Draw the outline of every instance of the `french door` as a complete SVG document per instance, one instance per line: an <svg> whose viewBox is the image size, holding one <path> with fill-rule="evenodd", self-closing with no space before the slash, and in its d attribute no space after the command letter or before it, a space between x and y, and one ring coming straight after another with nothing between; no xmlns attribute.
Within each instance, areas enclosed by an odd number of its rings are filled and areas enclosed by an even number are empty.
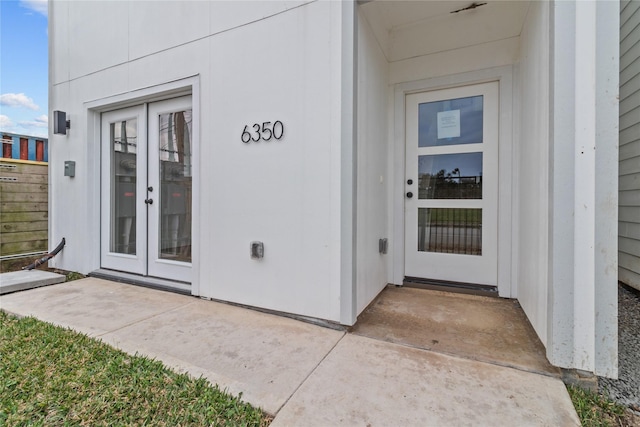
<svg viewBox="0 0 640 427"><path fill-rule="evenodd" d="M420 278L497 286L498 164L498 82L494 82L406 95L405 260L405 276Z"/></svg>
<svg viewBox="0 0 640 427"><path fill-rule="evenodd" d="M102 205L101 234L101 263L103 268L191 283L192 199L192 149L193 145L191 96L187 96L118 110L102 114L101 139L102 168L101 177L101 201Z"/></svg>

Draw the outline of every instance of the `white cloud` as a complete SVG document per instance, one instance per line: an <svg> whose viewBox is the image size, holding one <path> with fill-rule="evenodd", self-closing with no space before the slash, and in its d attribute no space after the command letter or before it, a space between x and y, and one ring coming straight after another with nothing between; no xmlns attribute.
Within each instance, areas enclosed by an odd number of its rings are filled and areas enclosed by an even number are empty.
<svg viewBox="0 0 640 427"><path fill-rule="evenodd" d="M28 97L23 93L15 94L17 93L9 93L0 95L0 105L11 107L22 107L27 108L33 110L38 110L39 106L34 103L32 99Z"/></svg>
<svg viewBox="0 0 640 427"><path fill-rule="evenodd" d="M14 123L8 116L0 114L0 128L5 128L4 130L8 130L6 128L12 128L14 125Z"/></svg>
<svg viewBox="0 0 640 427"><path fill-rule="evenodd" d="M48 116L46 115L42 115L38 117L37 117L32 121L21 121L20 120L19 125L25 128L47 128L48 126Z"/></svg>
<svg viewBox="0 0 640 427"><path fill-rule="evenodd" d="M39 13L45 16L48 16L48 0L20 0L20 6L30 9Z"/></svg>

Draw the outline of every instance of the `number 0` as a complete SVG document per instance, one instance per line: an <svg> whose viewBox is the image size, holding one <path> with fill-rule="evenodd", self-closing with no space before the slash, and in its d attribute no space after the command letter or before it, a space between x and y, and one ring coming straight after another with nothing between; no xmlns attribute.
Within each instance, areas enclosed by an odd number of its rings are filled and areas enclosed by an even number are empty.
<svg viewBox="0 0 640 427"><path fill-rule="evenodd" d="M273 127L273 136L276 140L280 140L283 137L284 133L284 127L282 122L278 120L274 122Z"/></svg>

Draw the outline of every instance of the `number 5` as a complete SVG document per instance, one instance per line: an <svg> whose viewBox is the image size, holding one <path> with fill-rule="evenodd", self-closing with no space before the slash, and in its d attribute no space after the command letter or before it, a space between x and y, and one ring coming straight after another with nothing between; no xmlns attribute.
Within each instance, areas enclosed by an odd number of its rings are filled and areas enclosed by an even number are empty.
<svg viewBox="0 0 640 427"><path fill-rule="evenodd" d="M262 139L266 141L269 141L272 137L272 130L266 125L270 125L272 123L270 122L263 122L262 125ZM268 132L269 137L265 137L265 132Z"/></svg>

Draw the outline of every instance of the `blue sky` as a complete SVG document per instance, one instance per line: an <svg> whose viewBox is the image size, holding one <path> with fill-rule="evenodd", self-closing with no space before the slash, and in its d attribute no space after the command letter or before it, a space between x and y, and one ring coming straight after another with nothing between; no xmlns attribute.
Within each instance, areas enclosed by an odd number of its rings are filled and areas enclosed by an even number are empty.
<svg viewBox="0 0 640 427"><path fill-rule="evenodd" d="M0 131L46 137L48 130L48 65L47 0L0 0Z"/></svg>

